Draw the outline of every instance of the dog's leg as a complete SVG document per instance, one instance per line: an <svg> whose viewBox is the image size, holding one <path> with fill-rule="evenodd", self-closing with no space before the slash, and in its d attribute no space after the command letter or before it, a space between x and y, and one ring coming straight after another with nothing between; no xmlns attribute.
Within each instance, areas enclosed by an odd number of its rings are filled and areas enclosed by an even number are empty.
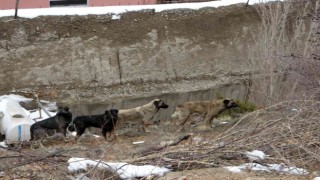
<svg viewBox="0 0 320 180"><path fill-rule="evenodd" d="M33 141L34 139L34 131L31 127L30 132L30 137L31 137L30 141Z"/></svg>
<svg viewBox="0 0 320 180"><path fill-rule="evenodd" d="M32 140L31 142L30 149L32 150L36 149L34 148L35 140Z"/></svg>
<svg viewBox="0 0 320 180"><path fill-rule="evenodd" d="M38 135L32 130L31 141L30 139L31 143L30 149L34 150L35 149L34 145L35 146L37 138L38 139L40 139L36 136Z"/></svg>
<svg viewBox="0 0 320 180"><path fill-rule="evenodd" d="M113 129L112 133L113 135L113 139L112 140L116 142L118 142L118 141L115 131ZM111 137L111 134L110 135Z"/></svg>
<svg viewBox="0 0 320 180"><path fill-rule="evenodd" d="M110 135L113 134L113 140L116 142L118 142L116 134L116 124L114 124L114 128L113 126L112 133L109 135L112 136Z"/></svg>
<svg viewBox="0 0 320 180"><path fill-rule="evenodd" d="M205 117L206 128L209 129L211 128L211 126L214 116L214 114L207 114L206 119Z"/></svg>
<svg viewBox="0 0 320 180"><path fill-rule="evenodd" d="M33 147L35 142L34 139L34 132L32 126L30 129L30 138L31 136L30 143L31 141L30 149L34 149L34 147Z"/></svg>
<svg viewBox="0 0 320 180"><path fill-rule="evenodd" d="M178 125L180 126L184 126L186 122L187 122L190 116L190 113L186 114L184 114L184 115L179 117L179 120Z"/></svg>
<svg viewBox="0 0 320 180"><path fill-rule="evenodd" d="M37 144L38 149L40 144L41 147L45 147L42 143L41 141L46 137L46 130L41 128L32 128L31 134L32 133L31 137L32 135L31 140L32 138L31 143L32 141L31 146L30 148L34 150L35 148L36 150L35 145Z"/></svg>
<svg viewBox="0 0 320 180"><path fill-rule="evenodd" d="M187 121L189 118L191 113L190 110L186 109L182 110L178 113L178 121L176 125L180 126L184 126Z"/></svg>
<svg viewBox="0 0 320 180"><path fill-rule="evenodd" d="M43 145L42 141L44 140L44 137L41 137L39 141L39 144L41 148L47 148Z"/></svg>
<svg viewBox="0 0 320 180"><path fill-rule="evenodd" d="M109 131L105 128L102 129L102 134L105 140L106 141L110 141L108 142L113 141L117 138L116 137L114 132L114 128L110 131ZM113 136L111 140L112 133L113 135ZM108 139L107 136L107 132L108 134Z"/></svg>
<svg viewBox="0 0 320 180"><path fill-rule="evenodd" d="M151 132L147 129L148 125L149 124L145 124L143 121L142 129L143 131L148 133Z"/></svg>
<svg viewBox="0 0 320 180"><path fill-rule="evenodd" d="M62 133L64 140L65 144L66 143L68 142L66 134L67 130L66 131L67 127L63 127L61 128L60 129L61 134Z"/></svg>
<svg viewBox="0 0 320 180"><path fill-rule="evenodd" d="M75 139L75 141L79 142L78 141L78 140L83 133L84 133L86 129L84 128L76 128L76 132L77 132Z"/></svg>
<svg viewBox="0 0 320 180"><path fill-rule="evenodd" d="M139 124L134 124L138 127L137 128L138 133L140 131L144 131L143 126L144 125L137 123ZM133 125L132 123L131 128Z"/></svg>
<svg viewBox="0 0 320 180"><path fill-rule="evenodd" d="M105 140L107 140L106 133L107 133L107 129L106 128L102 128L102 134Z"/></svg>
<svg viewBox="0 0 320 180"><path fill-rule="evenodd" d="M180 121L178 124L180 126L184 126L188 119L189 119L190 115L186 117L181 120Z"/></svg>
<svg viewBox="0 0 320 180"><path fill-rule="evenodd" d="M110 133L109 136L110 138L112 134L113 136L112 142L113 141L117 142L117 138L115 130L115 126Z"/></svg>

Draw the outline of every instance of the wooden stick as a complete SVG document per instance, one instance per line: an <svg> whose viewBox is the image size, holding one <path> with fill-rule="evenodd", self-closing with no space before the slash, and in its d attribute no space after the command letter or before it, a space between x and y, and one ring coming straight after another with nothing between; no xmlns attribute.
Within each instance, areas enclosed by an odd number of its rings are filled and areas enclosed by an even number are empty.
<svg viewBox="0 0 320 180"><path fill-rule="evenodd" d="M39 99L37 94L33 94L37 103L40 108L40 117L41 115L41 110L42 108L44 112L50 117L52 117L50 114L44 107L41 103Z"/></svg>

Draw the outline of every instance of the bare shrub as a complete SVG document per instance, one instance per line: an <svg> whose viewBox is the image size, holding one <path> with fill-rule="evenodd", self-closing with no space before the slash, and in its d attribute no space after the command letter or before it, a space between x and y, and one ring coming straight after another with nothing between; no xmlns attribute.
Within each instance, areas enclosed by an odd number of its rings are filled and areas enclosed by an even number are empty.
<svg viewBox="0 0 320 180"><path fill-rule="evenodd" d="M318 92L320 85L320 66L319 41L319 1L312 0L308 1L294 1L290 0L283 3L269 3L256 6L257 11L260 16L262 24L259 32L254 35L254 45L249 49L250 66L253 72L258 72L259 76L254 76L251 80L251 99L261 106L267 106L280 101L297 99L314 98L319 98Z"/></svg>
<svg viewBox="0 0 320 180"><path fill-rule="evenodd" d="M244 155L245 151L261 150L270 155L263 163L281 163L287 165L306 168L308 170L318 170L320 166L320 123L319 119L320 115L320 45L319 41L320 31L320 0L300 1L291 1L275 2L255 6L261 19L262 24L259 32L253 35L255 44L249 49L250 66L252 73L250 81L250 101L254 102L259 109L244 115L237 121L218 136L210 137L213 131L206 134L200 143L176 150L169 149L160 155L156 154L141 158L135 159L135 162L144 163L150 163L160 159L160 164L170 164L176 170L230 165L234 159L234 164L249 161ZM207 135L209 140L204 140Z"/></svg>

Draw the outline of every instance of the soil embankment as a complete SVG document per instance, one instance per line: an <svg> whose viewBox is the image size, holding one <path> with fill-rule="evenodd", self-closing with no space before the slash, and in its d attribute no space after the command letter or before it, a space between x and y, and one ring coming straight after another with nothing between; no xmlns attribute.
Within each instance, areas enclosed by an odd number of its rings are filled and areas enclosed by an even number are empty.
<svg viewBox="0 0 320 180"><path fill-rule="evenodd" d="M128 12L121 15L121 19L113 20L111 14L102 15L74 16L44 16L31 19L0 18L0 49L1 75L0 90L1 94L16 93L26 94L41 91L41 99L46 99L68 104L74 107L86 106L80 112L95 113L91 107L115 105L119 109L143 104L152 97L162 97L168 101L172 101L172 107L181 102L197 99L201 100L214 98L218 94L229 97L242 99L246 97L246 85L243 77L248 73L248 49L252 42L252 35L258 28L260 22L258 14L253 7L246 7L242 4L218 8L205 8L198 10L170 10L156 13L152 10L145 10L137 12ZM208 91L203 95L198 95L203 91ZM165 114L163 118L168 118Z"/></svg>

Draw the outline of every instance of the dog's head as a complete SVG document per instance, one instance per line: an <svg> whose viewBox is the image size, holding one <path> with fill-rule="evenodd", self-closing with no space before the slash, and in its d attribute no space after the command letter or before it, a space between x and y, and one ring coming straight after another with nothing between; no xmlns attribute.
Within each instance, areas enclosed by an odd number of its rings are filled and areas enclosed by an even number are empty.
<svg viewBox="0 0 320 180"><path fill-rule="evenodd" d="M162 108L165 109L169 107L168 105L163 102L163 101L159 99L155 99L154 101L153 99L153 102L156 108L158 109Z"/></svg>
<svg viewBox="0 0 320 180"><path fill-rule="evenodd" d="M64 112L65 111L69 111L69 107L68 106L64 106L66 107L63 107Z"/></svg>
<svg viewBox="0 0 320 180"><path fill-rule="evenodd" d="M58 112L65 111L69 111L69 107L67 106L59 106L58 108Z"/></svg>
<svg viewBox="0 0 320 180"><path fill-rule="evenodd" d="M109 109L111 110L106 110L105 113L107 119L117 119L118 115L118 112L120 112L116 109Z"/></svg>
<svg viewBox="0 0 320 180"><path fill-rule="evenodd" d="M67 106L60 106L58 109L57 116L63 117L64 118L66 122L70 122L72 119L72 114L69 110L69 107Z"/></svg>
<svg viewBox="0 0 320 180"><path fill-rule="evenodd" d="M75 131L75 128L73 124L71 124L67 127L68 131L73 132Z"/></svg>
<svg viewBox="0 0 320 180"><path fill-rule="evenodd" d="M232 99L224 99L223 102L226 109L232 108L239 107L237 103Z"/></svg>

